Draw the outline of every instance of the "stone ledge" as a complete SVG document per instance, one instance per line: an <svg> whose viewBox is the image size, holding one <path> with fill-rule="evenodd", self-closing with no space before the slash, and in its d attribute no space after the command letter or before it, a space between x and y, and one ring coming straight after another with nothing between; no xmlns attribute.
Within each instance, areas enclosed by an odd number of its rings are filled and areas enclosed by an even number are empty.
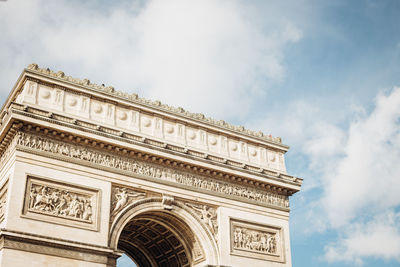
<svg viewBox="0 0 400 267"><path fill-rule="evenodd" d="M159 143L148 138L141 138L140 136L136 136L119 132L119 131L115 133L105 130L107 128L94 126L87 127L81 124L77 120L67 119L57 120L52 112L52 117L47 116L50 113L44 110L42 115L29 113L26 108L18 104L12 104L14 108L10 109L9 117L13 113L22 115L69 127L75 129L80 130L115 139L134 144L146 145L157 150L164 150L169 153L177 154L182 154L189 155L197 160L208 162L214 165L220 165L257 175L262 177L265 176L269 179L280 181L297 186L301 186L302 179L281 172L268 169L264 169L254 166L212 156L206 156L202 153L188 150L183 147L163 143ZM124 148L119 148L115 145L111 148L123 152ZM260 181L254 181L254 183L260 183ZM248 179L244 178L242 180L246 181ZM293 193L297 191L294 189Z"/></svg>
<svg viewBox="0 0 400 267"><path fill-rule="evenodd" d="M67 240L37 235L16 231L1 229L0 231L1 245L0 249L6 248L20 250L28 252L67 258L84 261L106 264L109 262L109 258L117 258L122 255L120 252L116 252L106 247L88 244Z"/></svg>

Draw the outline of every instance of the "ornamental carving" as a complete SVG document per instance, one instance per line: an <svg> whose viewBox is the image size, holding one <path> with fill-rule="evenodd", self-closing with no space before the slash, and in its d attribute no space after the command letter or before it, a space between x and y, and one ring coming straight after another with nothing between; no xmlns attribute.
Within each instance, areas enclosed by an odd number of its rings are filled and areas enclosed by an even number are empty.
<svg viewBox="0 0 400 267"><path fill-rule="evenodd" d="M84 188L77 186L73 186L51 180L44 179L28 176L27 193L25 200L24 215L34 218L48 220L56 222L68 224L69 220L76 221L80 225L95 225L97 222L97 211L98 191Z"/></svg>
<svg viewBox="0 0 400 267"><path fill-rule="evenodd" d="M267 260L278 261L284 261L284 256L282 234L282 229L278 227L257 224L238 220L231 219L231 253L235 255L248 256Z"/></svg>
<svg viewBox="0 0 400 267"><path fill-rule="evenodd" d="M204 225L206 225L217 240L218 240L217 235L218 237L218 228L217 211L215 208L205 205L201 204L185 203L185 205L192 209L200 219Z"/></svg>
<svg viewBox="0 0 400 267"><path fill-rule="evenodd" d="M29 205L28 210L58 216L84 220L82 221L92 222L92 217L93 213L90 196L85 195L47 186L46 185L32 184L30 192Z"/></svg>
<svg viewBox="0 0 400 267"><path fill-rule="evenodd" d="M5 218L6 206L7 193L8 187L7 188L8 180L2 187L0 190L0 221L1 223L4 219Z"/></svg>
<svg viewBox="0 0 400 267"><path fill-rule="evenodd" d="M277 245L276 234L272 233L264 232L256 230L252 230L242 227L235 227L233 231L233 247L236 249L240 249L250 251L263 252L267 253L276 254L277 252Z"/></svg>
<svg viewBox="0 0 400 267"><path fill-rule="evenodd" d="M105 167L113 168L147 177L152 179L156 179L174 183L210 192L214 192L228 196L237 197L279 207L285 208L289 208L289 201L288 196L258 190L254 188L217 180L204 176L197 175L172 168L161 167L158 165L140 161L133 159L89 148L79 145L71 144L42 137L27 133L19 132L18 137L17 144L24 147L60 155Z"/></svg>
<svg viewBox="0 0 400 267"><path fill-rule="evenodd" d="M164 208L164 209L168 210L172 210L174 201L174 197L169 195L163 194L162 199L162 204Z"/></svg>
<svg viewBox="0 0 400 267"><path fill-rule="evenodd" d="M111 212L111 220L124 208L130 204L135 201L146 197L146 193L142 192L140 192L130 189L122 187L113 187L112 191Z"/></svg>

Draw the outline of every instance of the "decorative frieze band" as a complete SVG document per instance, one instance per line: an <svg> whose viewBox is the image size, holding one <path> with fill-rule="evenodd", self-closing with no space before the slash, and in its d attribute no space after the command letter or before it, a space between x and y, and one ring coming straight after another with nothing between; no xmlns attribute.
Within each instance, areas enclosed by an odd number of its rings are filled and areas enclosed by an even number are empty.
<svg viewBox="0 0 400 267"><path fill-rule="evenodd" d="M50 139L46 137L42 137L29 133L19 132L18 137L17 144L28 148L47 152L60 155L103 166L122 170L147 177L175 183L196 189L200 189L214 192L229 196L232 196L255 201L273 206L284 208L289 208L289 202L288 196L263 191L250 187L243 186L213 179L205 176L195 175L191 173L182 171L172 168L160 167L160 165L144 162L129 158L93 149L79 145L67 143Z"/></svg>
<svg viewBox="0 0 400 267"><path fill-rule="evenodd" d="M93 230L98 230L98 211L99 191L97 190L63 183L51 180L29 176L27 178L26 194L23 215L33 219L43 220L61 224L72 225Z"/></svg>
<svg viewBox="0 0 400 267"><path fill-rule="evenodd" d="M238 220L234 219L230 219L231 235L231 253L235 255L250 257L267 260L282 262L285 260L283 243L283 233L282 228L268 225L264 225Z"/></svg>

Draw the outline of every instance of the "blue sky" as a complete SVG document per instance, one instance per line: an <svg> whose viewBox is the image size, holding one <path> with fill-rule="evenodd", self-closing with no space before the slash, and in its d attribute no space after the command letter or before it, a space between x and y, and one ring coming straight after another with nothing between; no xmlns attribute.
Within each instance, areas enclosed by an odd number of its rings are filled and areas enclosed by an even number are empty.
<svg viewBox="0 0 400 267"><path fill-rule="evenodd" d="M113 86L119 90L138 93L143 96L177 106L281 137L291 148L286 157L288 173L304 178L303 190L291 198L291 239L293 267L326 266L400 266L400 127L400 1L315 1L309 0L287 1L185 1L181 0L161 1L85 1L0 1L0 96L4 100L23 68L32 62L56 70L61 70L70 75Z"/></svg>

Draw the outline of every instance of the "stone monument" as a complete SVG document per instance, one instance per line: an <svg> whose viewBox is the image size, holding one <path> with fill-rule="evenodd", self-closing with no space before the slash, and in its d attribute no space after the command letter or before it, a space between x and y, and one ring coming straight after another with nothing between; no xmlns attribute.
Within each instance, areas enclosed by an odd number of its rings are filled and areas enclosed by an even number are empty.
<svg viewBox="0 0 400 267"><path fill-rule="evenodd" d="M216 120L130 94L117 91L113 88L94 84L86 79L78 79L31 64L22 73L1 110L0 151L1 155L0 192L0 266L24 267L29 266L65 266L115 267L117 258L126 252L140 267L211 266L251 267L278 266L291 266L289 230L289 196L300 190L302 180L286 173L284 157L289 147L281 143L281 139Z"/></svg>

